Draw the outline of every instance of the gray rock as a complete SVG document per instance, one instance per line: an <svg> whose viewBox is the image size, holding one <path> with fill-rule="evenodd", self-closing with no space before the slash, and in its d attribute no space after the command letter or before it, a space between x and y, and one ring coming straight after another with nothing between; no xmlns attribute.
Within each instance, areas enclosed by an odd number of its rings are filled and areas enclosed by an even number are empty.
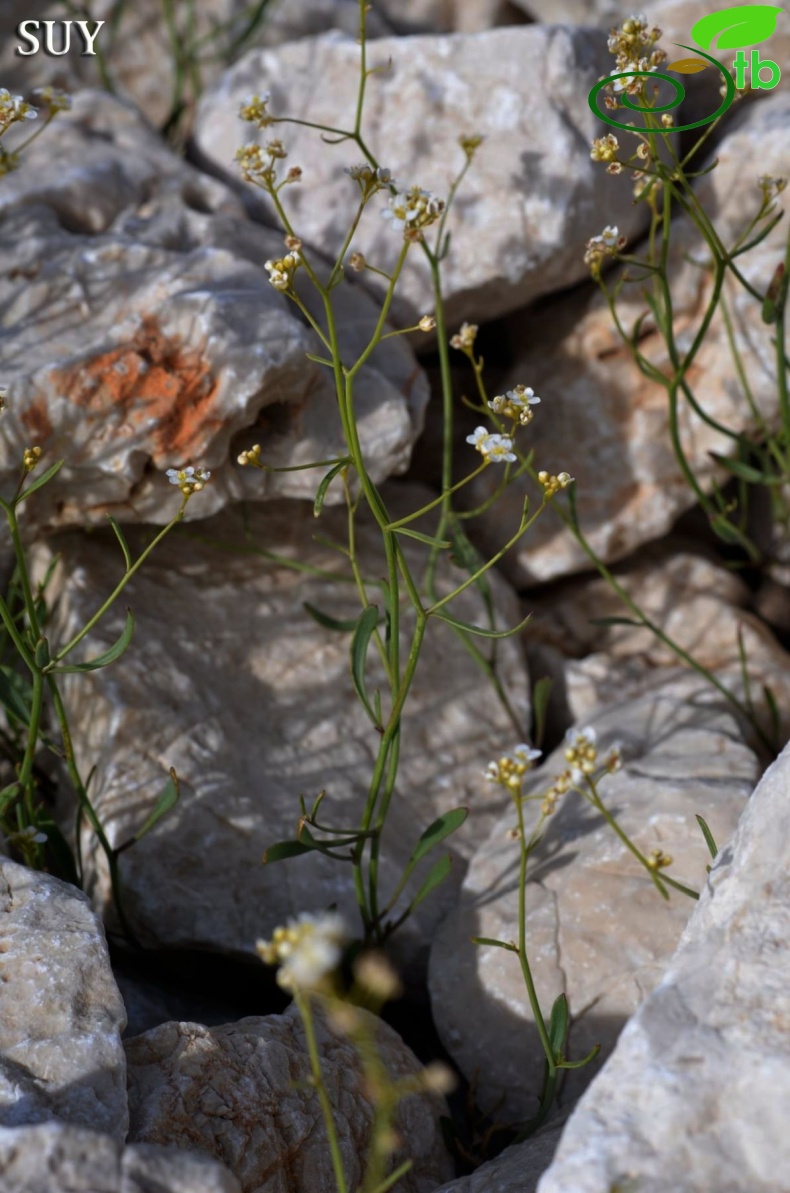
<svg viewBox="0 0 790 1193"><path fill-rule="evenodd" d="M644 213L632 205L630 191L590 161L588 144L598 125L583 98L607 67L604 33L560 27L528 26L464 35L383 39L371 46L370 67L393 62L390 71L375 74L367 84L366 142L404 186L414 183L444 197L465 159L457 143L462 133L485 135L447 224L453 246L443 268L443 289L450 322L494 317L587 276L582 259L586 240L610 221L630 236L644 227ZM201 161L224 178L239 180L233 159L236 148L254 139L255 129L237 118L241 101L251 92L269 90L271 113L343 128L354 120L360 50L353 40L330 35L269 50L248 52L203 98L196 121L195 147ZM286 124L275 126L289 153L289 162L304 168L304 185L282 196L298 235L305 241L336 252L341 248L357 203L357 187L342 171L360 156L354 145L327 145L315 130ZM409 254L393 307L395 319L408 327L434 306L425 257L416 245ZM353 244L376 267L390 271L400 248L399 237L379 216L386 204L378 196L365 211ZM262 193L246 185L247 197L272 221L272 209ZM378 277L365 273L364 280L381 293Z"/></svg>
<svg viewBox="0 0 790 1193"><path fill-rule="evenodd" d="M0 372L9 390L0 455L0 483L14 488L24 448L36 443L44 452L42 466L64 455L66 466L24 509L38 529L106 521L109 512L122 521L167 521L177 512L181 494L165 480L164 469L191 463L209 467L213 481L187 515L205 517L231 500L314 495L315 472L268 473L265 482L236 465L238 450L260 440L265 462L280 468L344 455L344 441L329 371L307 360L305 353L321 348L317 338L269 283L262 261L283 251L279 236L250 224L227 189L181 163L119 102L86 92L58 129L50 129L2 189L0 316L6 331L0 343ZM376 482L406 467L428 395L427 382L403 339L389 339L359 377L357 413L368 469ZM359 286L336 293L338 334L348 353L366 344L379 313ZM343 496L337 485L328 494L330 504Z"/></svg>
<svg viewBox="0 0 790 1193"><path fill-rule="evenodd" d="M3 1182L3 1193L241 1193L238 1181L223 1165L204 1155L148 1144L140 1144L124 1147L122 1141L86 1128L52 1122L36 1126L0 1127L0 1170Z"/></svg>
<svg viewBox="0 0 790 1193"><path fill-rule="evenodd" d="M304 601L339 619L359 616L358 596L336 549L313 540L316 533L344 542L347 514L326 509L319 523L305 504L281 502L249 510L249 543L238 511L201 525L199 542L188 529L175 535L148 559L123 596L136 616L136 642L116 668L64 679L77 758L86 771L96 764L92 796L111 843L127 841L152 809L172 765L181 778L181 801L156 830L122 855L120 865L130 916L146 943L163 947L200 947L254 957L254 941L300 910L318 910L336 902L357 922L350 867L316 854L265 867L260 860L266 847L295 835L300 792L310 803L323 787L329 792L321 813L326 824L358 824L379 735L357 705L349 673L349 635L317 625L302 608ZM392 890L420 833L439 814L464 803L472 809L468 822L447 842L455 860L454 878L418 908L417 924L402 929L411 964L419 964L433 929L462 877L463 863L504 807L485 788L478 765L492 741L514 731L472 658L447 626L432 621L404 717L402 764L382 849L381 890ZM56 543L63 565L51 595L60 598L52 635L63 642L95 609L98 594L109 590L119 573L117 550L105 534L60 536ZM501 680L524 723L527 715L526 673L518 643L508 640L496 644ZM373 584L385 572L378 531L360 517L357 540L360 565ZM109 890L101 852L89 835L83 841L85 863L95 903L108 912ZM393 486L384 499L400 515L429 501L430 494L412 486ZM518 624L517 603L505 585L491 577L500 626ZM89 646L92 657L117 637L125 614L118 607ZM454 603L457 617L478 618L480 603L468 590ZM466 574L448 564L439 571L440 591L450 591ZM422 568L426 550L412 540L402 539L412 568ZM297 572L278 562L278 556L325 570L317 576ZM137 528L128 537L134 553L146 539Z"/></svg>
<svg viewBox="0 0 790 1193"><path fill-rule="evenodd" d="M319 1193L335 1187L331 1160L320 1104L309 1084L310 1066L299 1012L293 1003L283 1016L247 1017L240 1022L210 1029L195 1023L169 1023L127 1042L130 1109L130 1139L198 1149L224 1162L238 1178L245 1193ZM316 1015L315 1027L324 1083L331 1101L348 1187L356 1189L362 1179L373 1119L373 1105L365 1088L359 1057L353 1045ZM397 1184L404 1193L429 1193L452 1173L452 1163L444 1148L438 1119L444 1108L441 1096L418 1093L403 1100L394 1123L402 1142L391 1161L392 1169L410 1157L414 1166ZM376 1051L392 1081L414 1077L422 1070L418 1061L391 1028L360 1010L376 1038Z"/></svg>
<svg viewBox="0 0 790 1193"><path fill-rule="evenodd" d="M120 1037L126 1020L123 1004L112 974L103 929L84 895L68 884L0 857L0 1124L9 1128L55 1120L104 1132L110 1139L123 1141L128 1124L125 1084L125 1059Z"/></svg>
<svg viewBox="0 0 790 1193"><path fill-rule="evenodd" d="M746 583L734 572L697 553L693 541L670 538L661 544L650 544L616 570L618 582L661 631L721 680L733 694L746 701L738 636L743 647L749 679L749 692L765 733L774 731L763 694L764 684L773 691L780 720L779 733L785 738L790 731L786 710L790 709L790 658L765 624L749 610L752 595ZM678 667L678 656L648 629L626 624L594 625L590 618L633 617L602 577L572 578L553 588L550 596L537 595L529 602L533 615L525 636L536 679L548 661L571 720L584 721L599 708L620 701L654 683L661 670Z"/></svg>
<svg viewBox="0 0 790 1193"><path fill-rule="evenodd" d="M539 1185L540 1193L607 1193L616 1186L652 1193L670 1189L679 1193L786 1193L790 1186L790 1153L786 1109L790 1101L790 881L790 805L786 796L790 774L790 749L786 749L759 782L732 840L721 852L666 975L626 1027L613 1056L588 1091L567 1126L555 1160Z"/></svg>
<svg viewBox="0 0 790 1193"><path fill-rule="evenodd" d="M613 325L607 304L598 292L585 289L511 318L509 333L517 362L500 392L519 382L533 388L543 401L534 420L522 435L521 444L534 449L536 467L554 473L565 470L575 477L579 522L593 548L606 561L613 561L666 533L679 515L696 503L694 492L686 482L670 444L666 391L639 372ZM706 210L715 214L715 227L726 246L734 242L759 208L758 176L785 174L787 165L783 136L790 113L790 94L779 91L737 111L715 153L719 165L696 184ZM738 381L720 312L714 319L688 376L693 392L707 416L736 431L756 434L757 424ZM768 426L778 425L778 401L772 328L762 323L760 304L739 285L726 296L738 346L755 402ZM505 558L503 566L518 585L535 584L589 567L588 557L556 517L544 517ZM673 227L670 272L678 342L687 351L710 296L711 279L685 258L701 259L704 245L688 221L679 217ZM679 416L681 440L697 480L706 491L729 476L708 454L732 455L732 441L703 421L681 400ZM518 521L525 494L539 488L522 479L510 486L494 510L473 523L488 552L505 542L504 528ZM737 259L741 272L762 293L786 250L783 220L759 246ZM661 369L670 367L661 338L647 321L639 348ZM461 492L461 500L475 507L488 497L497 479L490 468ZM619 308L623 325L628 329L647 306L626 287ZM610 179L630 195L631 185L624 174Z"/></svg>
<svg viewBox="0 0 790 1193"><path fill-rule="evenodd" d="M106 21L95 42L103 54L116 93L133 102L153 125L162 126L170 115L173 99L173 52L162 0L138 0L113 11L114 29L107 18L112 5L91 8L92 15ZM52 84L73 91L103 85L97 57L81 56L82 43L74 29L69 54L53 58L42 51L27 57L16 56L16 47L30 48L15 35L18 22L26 18L61 21L70 17L60 4L46 0L5 0L0 19L0 74L4 86L30 94L34 88ZM271 0L262 20L242 46L274 45L337 28L355 37L359 23L359 0ZM202 40L199 75L203 87L213 83L238 50L230 47L247 26L251 7L246 0L203 0L193 10L195 37ZM372 11L368 18L368 35L373 38L393 32L381 14ZM173 9L178 29L188 28L189 11L180 6ZM189 86L184 96L189 104L194 98ZM211 43L208 38L214 30L218 34ZM63 45L58 32L57 45Z"/></svg>
<svg viewBox="0 0 790 1193"><path fill-rule="evenodd" d="M570 1053L578 1060L598 1042L606 1058L627 1019L661 977L694 904L678 891L665 903L643 869L600 816L580 795L564 795L529 863L527 891L528 956L544 1014L559 994L566 993L571 1011ZM695 677L677 676L621 704L610 706L592 719L604 752L615 739L622 743L624 769L603 779L598 787L604 802L645 855L658 847L674 859L669 875L698 891L703 886L708 853L694 815L703 815L718 842L729 838L757 775L756 758L740 741L734 721ZM469 1078L479 1069L480 1104L490 1108L503 1098L498 1120L522 1122L535 1112L544 1058L530 1012L518 959L503 949L471 944L472 935L511 941L518 938L518 845L507 837L516 815L512 811L500 821L471 861L458 904L439 930L431 953L429 979L435 1021L447 1049ZM561 746L537 772L528 790L543 792L566 766ZM595 1072L596 1065L566 1074L562 1104L572 1101ZM494 758L505 750L490 748Z"/></svg>
<svg viewBox="0 0 790 1193"><path fill-rule="evenodd" d="M523 1143L511 1146L498 1156L482 1165L470 1175L459 1178L442 1187L437 1193L535 1193L538 1180L551 1161L556 1150L563 1126L561 1122L543 1128L540 1132Z"/></svg>

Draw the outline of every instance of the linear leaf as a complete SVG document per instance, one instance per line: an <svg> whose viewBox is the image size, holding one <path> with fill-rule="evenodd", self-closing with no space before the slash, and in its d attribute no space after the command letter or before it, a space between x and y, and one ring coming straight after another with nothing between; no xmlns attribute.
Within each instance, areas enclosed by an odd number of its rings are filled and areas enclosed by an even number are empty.
<svg viewBox="0 0 790 1193"><path fill-rule="evenodd" d="M127 608L125 627L120 637L112 647L101 655L94 659L84 663L76 664L59 665L49 670L53 673L58 674L62 673L89 672L106 666L118 659L126 650L131 642L134 630L134 621L131 611Z"/></svg>
<svg viewBox="0 0 790 1193"><path fill-rule="evenodd" d="M464 807L459 807L440 816L422 833L416 846L411 855L410 862L417 862L427 855L435 846L444 840L459 828L464 822L468 815L468 809Z"/></svg>
<svg viewBox="0 0 790 1193"><path fill-rule="evenodd" d="M276 844L268 848L264 853L262 858L263 864L267 864L307 853L312 851L312 846L296 841L284 841Z"/></svg>
<svg viewBox="0 0 790 1193"><path fill-rule="evenodd" d="M482 937L470 937L472 943L483 946L499 947L508 951L517 953L518 949L512 943L500 941L492 938Z"/></svg>
<svg viewBox="0 0 790 1193"><path fill-rule="evenodd" d="M33 482L27 487L23 491L17 499L16 504L19 505L38 489L46 484L57 474L64 464L65 460L60 460L52 465Z"/></svg>
<svg viewBox="0 0 790 1193"><path fill-rule="evenodd" d="M341 619L335 618L330 615L323 612L309 602L303 602L303 607L308 614L320 625L326 628L340 632L347 632L352 631L356 628L359 618Z"/></svg>
<svg viewBox="0 0 790 1193"><path fill-rule="evenodd" d="M597 1043L590 1052L583 1059L576 1061L569 1061L565 1060L559 1063L557 1067L563 1069L572 1070L581 1069L593 1061L600 1052L601 1046Z"/></svg>
<svg viewBox="0 0 790 1193"><path fill-rule="evenodd" d="M533 707L534 727L533 737L536 746L540 747L544 736L548 705L554 681L549 676L544 676L534 684L532 702Z"/></svg>
<svg viewBox="0 0 790 1193"><path fill-rule="evenodd" d="M321 513L329 486L336 477L347 465L349 461L345 459L336 464L325 474L320 483L317 490L314 502L313 511L315 517L319 517Z"/></svg>
<svg viewBox="0 0 790 1193"><path fill-rule="evenodd" d="M400 527L396 529L396 533L408 536L426 544L441 549L451 548L452 544L449 540L441 540L410 528L406 527Z"/></svg>
<svg viewBox="0 0 790 1193"><path fill-rule="evenodd" d="M411 903L409 910L413 911L425 898L449 876L452 865L452 861L450 855L445 855L436 862L428 873L417 893Z"/></svg>
<svg viewBox="0 0 790 1193"><path fill-rule="evenodd" d="M710 829L703 817L696 813L696 819L699 825L712 858L715 859L718 853L718 849Z"/></svg>
<svg viewBox="0 0 790 1193"><path fill-rule="evenodd" d="M378 606L370 605L362 613L357 622L350 649L352 678L357 695L374 725L380 726L380 721L377 717L368 697L366 688L365 671L368 649L371 637L378 622Z"/></svg>
<svg viewBox="0 0 790 1193"><path fill-rule="evenodd" d="M175 807L180 795L180 784L175 769L171 768L168 780L161 792L151 813L136 835L137 841L153 829L157 823Z"/></svg>
<svg viewBox="0 0 790 1193"><path fill-rule="evenodd" d="M562 1058L569 1027L569 1011L567 998L564 992L556 998L551 1011L549 1029L549 1037L555 1058L559 1062Z"/></svg>
<svg viewBox="0 0 790 1193"><path fill-rule="evenodd" d="M737 477L753 484L776 484L784 482L784 478L778 475L767 474L761 470L740 460L728 458L713 452L707 453L721 466Z"/></svg>
<svg viewBox="0 0 790 1193"><path fill-rule="evenodd" d="M523 630L533 616L531 612L522 622L513 628L501 631L496 631L476 626L455 618L443 611L439 611L431 615L455 628L474 635L494 639L501 639L511 637Z"/></svg>
<svg viewBox="0 0 790 1193"><path fill-rule="evenodd" d="M29 683L20 675L9 667L3 665L0 669L0 703L8 713L12 715L24 725L28 725L30 714L30 702L32 698L32 689Z"/></svg>
<svg viewBox="0 0 790 1193"><path fill-rule="evenodd" d="M127 571L131 569L132 565L131 554L127 543L120 527L117 521L112 515L108 514L107 516L121 548L124 556Z"/></svg>

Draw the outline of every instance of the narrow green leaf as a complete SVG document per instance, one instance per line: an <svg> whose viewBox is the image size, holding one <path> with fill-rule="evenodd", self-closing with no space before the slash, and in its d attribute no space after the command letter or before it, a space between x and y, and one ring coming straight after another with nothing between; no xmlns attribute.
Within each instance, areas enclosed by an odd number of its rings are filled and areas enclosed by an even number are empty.
<svg viewBox="0 0 790 1193"><path fill-rule="evenodd" d="M16 781L0 789L0 814L4 813L6 804L13 802L14 798L20 793L20 785Z"/></svg>
<svg viewBox="0 0 790 1193"><path fill-rule="evenodd" d="M334 362L327 358L308 352L304 353L308 359L316 363L327 366L334 369Z"/></svg>
<svg viewBox="0 0 790 1193"><path fill-rule="evenodd" d="M468 809L464 807L459 807L438 817L421 835L417 844L411 855L410 862L417 862L427 855L433 848L457 830L464 822L468 815Z"/></svg>
<svg viewBox="0 0 790 1193"><path fill-rule="evenodd" d="M696 818L701 830L712 859L715 859L718 853L718 849L710 829L703 817L696 813Z"/></svg>
<svg viewBox="0 0 790 1193"><path fill-rule="evenodd" d="M473 625L451 616L442 609L430 615L457 629L470 634L491 639L502 639L511 637L522 631L532 618L532 613L528 614L525 619L513 628L501 631L496 631Z"/></svg>
<svg viewBox="0 0 790 1193"><path fill-rule="evenodd" d="M368 648L372 634L378 623L378 606L370 605L363 612L358 619L350 648L352 680L359 699L374 725L380 728L380 720L376 716L367 694L365 676L365 671Z"/></svg>
<svg viewBox="0 0 790 1193"><path fill-rule="evenodd" d="M117 849L115 853L120 853L140 840L155 827L157 823L175 807L178 801L180 793L179 782L175 770L171 768L169 778L161 792L154 807L144 823L131 839Z"/></svg>
<svg viewBox="0 0 790 1193"><path fill-rule="evenodd" d="M120 526L117 521L112 515L108 514L108 518L123 553L127 571L131 570L132 564L131 553Z"/></svg>
<svg viewBox="0 0 790 1193"><path fill-rule="evenodd" d="M451 548L452 544L449 540L441 540L407 527L398 527L395 532L417 540L438 549L444 549Z"/></svg>
<svg viewBox="0 0 790 1193"><path fill-rule="evenodd" d="M44 637L40 637L35 646L34 659L37 667L42 669L47 667L51 660L48 640Z"/></svg>
<svg viewBox="0 0 790 1193"><path fill-rule="evenodd" d="M349 460L345 459L336 464L325 474L320 483L317 490L314 502L313 511L315 517L319 517L321 513L328 489L331 483L337 476L348 464Z"/></svg>
<svg viewBox="0 0 790 1193"><path fill-rule="evenodd" d="M518 949L514 944L497 940L492 938L482 937L473 937L469 940L476 945L498 947L518 954Z"/></svg>
<svg viewBox="0 0 790 1193"><path fill-rule="evenodd" d="M93 660L83 663L50 667L50 672L57 674L64 673L87 672L102 668L117 660L126 650L131 642L134 629L134 621L131 611L127 608L125 627L120 637L111 648Z"/></svg>
<svg viewBox="0 0 790 1193"><path fill-rule="evenodd" d="M556 999L552 1007L549 1026L549 1037L556 1061L562 1060L569 1027L569 1009L566 995L562 993Z"/></svg>
<svg viewBox="0 0 790 1193"><path fill-rule="evenodd" d="M29 681L8 666L1 666L0 671L0 703L6 711L26 726L29 722L30 708L30 702L32 698L32 689Z"/></svg>
<svg viewBox="0 0 790 1193"><path fill-rule="evenodd" d="M263 864L267 864L304 854L312 851L312 846L296 841L284 841L276 844L270 847L264 852L262 860Z"/></svg>
<svg viewBox="0 0 790 1193"><path fill-rule="evenodd" d="M726 457L713 452L708 453L715 462L737 477L749 483L756 484L775 484L784 483L784 478L779 475L773 475L767 474L760 469L748 464L743 461Z"/></svg>
<svg viewBox="0 0 790 1193"><path fill-rule="evenodd" d="M772 735L775 743L779 741L780 723L781 725L778 706L775 696L771 688L767 685L763 685L763 691L771 718L772 726Z"/></svg>
<svg viewBox="0 0 790 1193"><path fill-rule="evenodd" d="M536 682L533 688L533 695L532 700L534 725L533 738L535 746L540 747L543 741L545 730L547 710L554 681L549 676L544 676Z"/></svg>
<svg viewBox="0 0 790 1193"><path fill-rule="evenodd" d="M33 493L49 482L59 471L65 462L64 460L60 460L51 466L34 481L30 485L26 487L17 499L15 504L19 505Z"/></svg>
<svg viewBox="0 0 790 1193"><path fill-rule="evenodd" d="M352 631L356 628L359 618L341 619L335 618L323 612L309 602L303 602L303 607L308 614L320 625L325 628L340 632L348 632Z"/></svg>
<svg viewBox="0 0 790 1193"><path fill-rule="evenodd" d="M445 855L436 862L431 868L410 905L409 909L410 913L437 887L446 880L451 871L452 861L450 855Z"/></svg>
<svg viewBox="0 0 790 1193"><path fill-rule="evenodd" d="M321 841L312 834L310 830L304 822L300 823L297 833L298 842L305 845L312 850L319 852L338 860L343 860L343 856L334 852L330 846ZM332 843L336 849L337 847L351 843L347 841Z"/></svg>
<svg viewBox="0 0 790 1193"><path fill-rule="evenodd" d="M565 1060L558 1064L557 1068L572 1070L581 1069L593 1061L598 1055L601 1049L601 1045L595 1045L591 1051L582 1059L578 1061L569 1061Z"/></svg>
<svg viewBox="0 0 790 1193"><path fill-rule="evenodd" d="M314 821L321 803L326 795L326 789L322 789L318 794L314 802L311 812L310 819Z"/></svg>

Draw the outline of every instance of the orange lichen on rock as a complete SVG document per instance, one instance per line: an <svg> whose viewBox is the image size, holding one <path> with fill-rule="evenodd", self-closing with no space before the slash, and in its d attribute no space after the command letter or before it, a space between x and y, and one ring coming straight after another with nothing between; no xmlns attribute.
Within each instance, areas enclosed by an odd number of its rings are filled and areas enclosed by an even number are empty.
<svg viewBox="0 0 790 1193"><path fill-rule="evenodd" d="M221 415L214 410L218 384L209 364L197 351L185 349L182 343L163 332L154 316L146 316L132 340L68 368L53 370L52 379L62 395L70 401L97 414L122 415L128 427L138 430L150 430L152 459L160 455L168 458L189 459L203 454L213 434L223 421Z"/></svg>

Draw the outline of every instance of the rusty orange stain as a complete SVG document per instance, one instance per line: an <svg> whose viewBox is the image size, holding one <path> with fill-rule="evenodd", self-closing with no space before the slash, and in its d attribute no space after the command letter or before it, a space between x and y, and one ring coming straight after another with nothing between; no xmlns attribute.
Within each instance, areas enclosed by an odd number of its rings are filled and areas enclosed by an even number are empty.
<svg viewBox="0 0 790 1193"><path fill-rule="evenodd" d="M39 443L49 438L53 431L53 427L48 412L45 400L41 398L32 402L20 413L20 420L35 442Z"/></svg>
<svg viewBox="0 0 790 1193"><path fill-rule="evenodd" d="M143 428L149 420L155 420L152 436L151 454L186 460L205 451L210 431L222 425L223 418L213 411L219 383L212 373L210 365L197 351L184 348L181 342L163 333L155 316L146 316L132 340L69 368L52 370L53 382L68 400L97 414L114 412L125 415L130 425Z"/></svg>

